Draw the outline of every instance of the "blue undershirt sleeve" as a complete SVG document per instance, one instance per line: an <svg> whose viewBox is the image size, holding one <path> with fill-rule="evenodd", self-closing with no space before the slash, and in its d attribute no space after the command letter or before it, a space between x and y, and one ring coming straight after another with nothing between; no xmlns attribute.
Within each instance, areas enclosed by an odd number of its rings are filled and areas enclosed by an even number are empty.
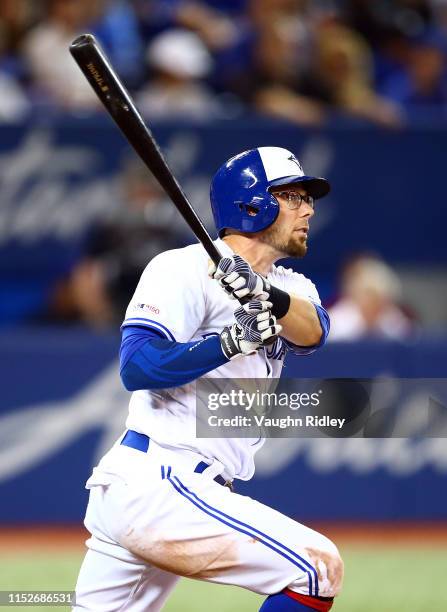
<svg viewBox="0 0 447 612"><path fill-rule="evenodd" d="M317 345L306 347L301 347L296 345L284 338L283 337L283 341L287 348L290 352L296 355L307 355L312 353L319 348L324 345L328 336L330 328L330 321L329 316L326 310L320 305L314 303L320 322L321 327L323 332L320 341Z"/></svg>
<svg viewBox="0 0 447 612"><path fill-rule="evenodd" d="M214 335L202 340L185 343L180 343L166 339L154 330L143 327L133 326L123 328L120 352L120 373L123 384L128 391L169 388L183 385L228 362L223 353L218 335Z"/></svg>

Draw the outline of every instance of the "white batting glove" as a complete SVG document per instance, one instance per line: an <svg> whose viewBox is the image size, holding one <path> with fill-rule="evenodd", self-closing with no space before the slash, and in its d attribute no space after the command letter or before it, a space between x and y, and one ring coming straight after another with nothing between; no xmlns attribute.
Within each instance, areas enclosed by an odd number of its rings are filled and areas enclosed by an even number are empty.
<svg viewBox="0 0 447 612"><path fill-rule="evenodd" d="M271 303L266 301L253 300L235 310L234 314L236 321L233 325L224 328L220 335L222 349L226 357L231 360L241 356L255 353L257 350L277 337L282 330L282 326L276 323L276 318L270 313Z"/></svg>
<svg viewBox="0 0 447 612"><path fill-rule="evenodd" d="M267 280L253 270L249 264L244 259L238 255L234 255L231 257L225 257L221 259L217 267L211 261L208 270L209 276L217 281L231 299L253 298L266 301L269 297L269 290L270 286Z"/></svg>

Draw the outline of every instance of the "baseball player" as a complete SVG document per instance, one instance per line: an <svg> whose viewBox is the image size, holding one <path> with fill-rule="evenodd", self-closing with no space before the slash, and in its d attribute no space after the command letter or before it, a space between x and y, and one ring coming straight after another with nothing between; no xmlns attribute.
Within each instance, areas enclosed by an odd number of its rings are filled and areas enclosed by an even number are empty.
<svg viewBox="0 0 447 612"><path fill-rule="evenodd" d="M75 611L159 611L180 576L243 587L266 596L261 611L329 611L342 583L343 565L335 545L324 536L262 504L232 490L233 479L249 480L254 472L254 456L264 440L249 438L196 439L194 381L200 377L247 378L279 378L286 351L306 356L325 343L330 324L314 285L304 276L273 263L284 256L301 257L306 254L309 223L314 213L314 202L329 192L327 180L305 175L298 160L290 151L275 147L260 147L232 157L217 172L211 184L211 202L219 238L216 244L224 255L218 267L211 265L201 243L163 253L154 258L145 269L129 306L122 328L121 377L126 388L132 392L125 432L99 463L86 485L91 493L84 523L92 536L87 541L88 550L77 582Z"/></svg>

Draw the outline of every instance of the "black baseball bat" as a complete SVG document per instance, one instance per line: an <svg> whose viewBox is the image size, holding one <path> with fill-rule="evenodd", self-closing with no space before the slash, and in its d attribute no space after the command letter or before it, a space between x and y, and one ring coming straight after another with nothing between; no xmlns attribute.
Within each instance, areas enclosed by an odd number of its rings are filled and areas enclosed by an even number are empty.
<svg viewBox="0 0 447 612"><path fill-rule="evenodd" d="M129 94L92 34L83 34L74 40L70 46L70 52L89 82L96 94L138 155L153 174L179 211L195 235L203 245L211 259L217 266L222 256L168 165L152 133L145 123Z"/></svg>
<svg viewBox="0 0 447 612"><path fill-rule="evenodd" d="M217 266L222 256L168 165L152 133L145 123L129 94L92 34L83 34L75 39L70 46L70 52L89 82L98 97L134 149L168 195L195 235L203 245L210 258ZM249 302L249 298L243 298L238 301L242 304ZM271 344L275 339L270 339L264 344Z"/></svg>

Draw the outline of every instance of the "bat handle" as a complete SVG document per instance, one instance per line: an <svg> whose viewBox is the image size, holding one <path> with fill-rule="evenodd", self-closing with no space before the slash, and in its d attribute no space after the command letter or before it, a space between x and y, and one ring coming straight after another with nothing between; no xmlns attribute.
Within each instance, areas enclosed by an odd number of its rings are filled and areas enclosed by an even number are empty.
<svg viewBox="0 0 447 612"><path fill-rule="evenodd" d="M213 242L207 242L202 246L204 246L208 254L213 262L217 267L220 261L223 257L222 255ZM239 304L243 305L249 302L252 298L248 297L238 298ZM262 344L265 346L271 345L276 341L276 337L274 338L270 338Z"/></svg>
<svg viewBox="0 0 447 612"><path fill-rule="evenodd" d="M206 250L210 258L215 265L218 266L223 256L222 254L216 246L211 240L202 240L202 244Z"/></svg>

